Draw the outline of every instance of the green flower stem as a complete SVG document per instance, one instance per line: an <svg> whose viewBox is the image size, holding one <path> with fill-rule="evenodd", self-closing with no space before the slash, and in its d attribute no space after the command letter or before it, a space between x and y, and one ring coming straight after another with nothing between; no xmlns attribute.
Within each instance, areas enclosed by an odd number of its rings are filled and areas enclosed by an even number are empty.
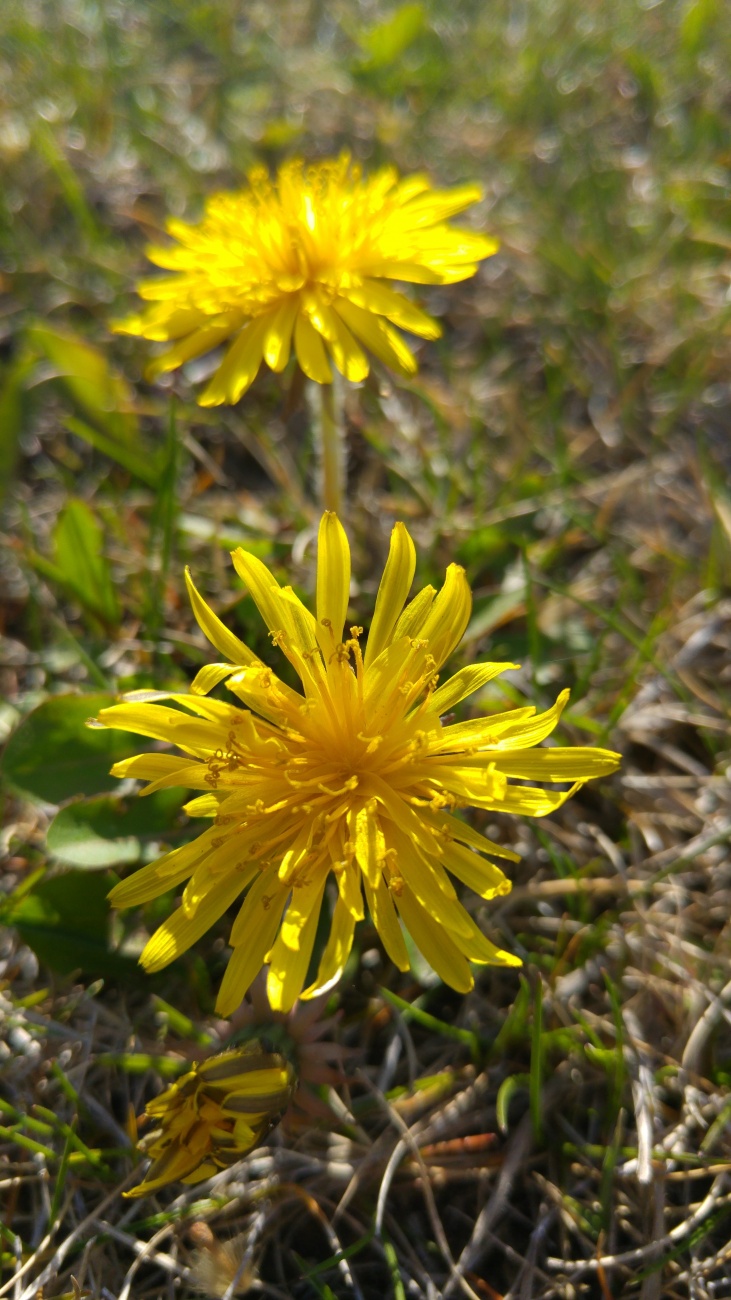
<svg viewBox="0 0 731 1300"><path fill-rule="evenodd" d="M320 417L318 430L319 442L321 499L324 510L335 512L342 521L344 514L345 488L345 464L346 454L341 407L334 383L318 384L320 392Z"/></svg>

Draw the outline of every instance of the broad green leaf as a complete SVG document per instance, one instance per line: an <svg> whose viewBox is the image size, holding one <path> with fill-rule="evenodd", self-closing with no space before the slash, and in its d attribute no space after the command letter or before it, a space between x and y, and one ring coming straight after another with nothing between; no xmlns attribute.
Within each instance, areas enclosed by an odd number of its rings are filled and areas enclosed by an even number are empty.
<svg viewBox="0 0 731 1300"><path fill-rule="evenodd" d="M176 828L178 814L186 794L178 790L163 790L144 799L103 796L72 802L60 810L49 827L47 841L48 850L63 863L82 869L97 869L138 863L141 853L141 839L152 837L168 837Z"/></svg>
<svg viewBox="0 0 731 1300"><path fill-rule="evenodd" d="M80 794L91 795L115 789L118 781L107 773L114 763L146 748L145 742L127 733L104 729L88 729L85 724L88 718L116 702L116 697L105 692L85 695L63 695L49 698L22 721L7 743L0 768L5 779L21 791L55 805Z"/></svg>
<svg viewBox="0 0 731 1300"><path fill-rule="evenodd" d="M29 342L50 361L60 382L82 413L115 439L124 442L137 442L139 437L138 421L135 413L133 392L122 376L112 370L104 353L72 333L44 324L36 324L28 330Z"/></svg>
<svg viewBox="0 0 731 1300"><path fill-rule="evenodd" d="M2 914L3 923L16 926L24 940L44 963L63 974L79 969L95 976L129 979L134 978L137 968L133 959L109 950L110 912L106 896L109 890L109 881L103 875L91 876L84 872L71 871L62 875L44 879L14 905L11 897Z"/></svg>

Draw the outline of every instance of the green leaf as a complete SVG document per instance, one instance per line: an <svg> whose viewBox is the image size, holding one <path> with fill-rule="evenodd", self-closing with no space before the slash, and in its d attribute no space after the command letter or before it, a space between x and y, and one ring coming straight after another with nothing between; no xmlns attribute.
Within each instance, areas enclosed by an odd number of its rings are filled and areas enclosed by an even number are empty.
<svg viewBox="0 0 731 1300"><path fill-rule="evenodd" d="M87 610L98 617L105 626L113 627L119 624L120 610L108 564L103 553L103 533L91 508L82 500L71 497L62 511L53 533L56 565L64 585L75 595Z"/></svg>
<svg viewBox="0 0 731 1300"><path fill-rule="evenodd" d="M499 1088L496 1100L496 1115L499 1128L505 1134L508 1130L508 1114L510 1102L515 1093L530 1083L530 1076L522 1073L506 1077Z"/></svg>
<svg viewBox="0 0 731 1300"><path fill-rule="evenodd" d="M0 503L1 505L11 482L17 458L19 440L22 429L24 410L24 396L26 379L36 364L35 359L24 355L4 371L2 387L0 389Z"/></svg>
<svg viewBox="0 0 731 1300"><path fill-rule="evenodd" d="M530 1106L534 1135L539 1143L542 1137L542 1105L541 1094L544 1071L543 1012L543 985L540 977L535 986L531 1043L531 1051L529 1085Z"/></svg>
<svg viewBox="0 0 731 1300"><path fill-rule="evenodd" d="M110 912L107 900L110 882L103 876L89 876L86 872L72 872L45 879L15 904L11 898L2 914L3 922L17 927L22 938L47 965L63 974L80 969L96 976L130 978L137 969L133 959L109 950L109 932Z"/></svg>
<svg viewBox="0 0 731 1300"><path fill-rule="evenodd" d="M159 457L151 453L140 440L130 441L122 441L94 428L83 420L69 415L65 421L65 427L71 432L105 455L114 460L128 472L150 487L156 487L159 479Z"/></svg>
<svg viewBox="0 0 731 1300"><path fill-rule="evenodd" d="M23 792L55 805L79 794L96 794L115 789L118 781L109 775L109 768L117 761L144 749L144 742L126 733L104 729L89 729L85 725L88 718L116 702L116 697L106 692L84 695L65 695L49 698L23 720L7 742L0 770L7 781Z"/></svg>
<svg viewBox="0 0 731 1300"><path fill-rule="evenodd" d="M697 54L708 41L712 33L712 29L719 16L719 9L718 0L693 0L684 13L680 27L680 38L683 49L691 55Z"/></svg>
<svg viewBox="0 0 731 1300"><path fill-rule="evenodd" d="M65 806L55 817L48 830L47 845L50 852L63 863L83 869L98 869L138 863L141 853L141 839L152 837L168 837L175 827L185 794L178 790L162 790L144 799L107 796L75 801Z"/></svg>
<svg viewBox="0 0 731 1300"><path fill-rule="evenodd" d="M370 70L382 68L392 65L418 37L426 26L424 9L421 3L406 3L396 10L391 17L367 31L360 34L359 41L367 56L363 66Z"/></svg>
<svg viewBox="0 0 731 1300"><path fill-rule="evenodd" d="M478 1035L472 1031L444 1022L423 1009L416 1003L409 1003L381 985L379 991L387 1002L401 1012L407 1020L413 1020L428 1030L451 1038L462 1043L469 1048L474 1060L479 1060L480 1044Z"/></svg>
<svg viewBox="0 0 731 1300"><path fill-rule="evenodd" d="M101 228L89 203L79 177L69 162L52 129L38 114L35 118L33 134L33 143L38 154L55 177L70 214L76 221L81 231L89 242L97 244L103 242L105 233Z"/></svg>
<svg viewBox="0 0 731 1300"><path fill-rule="evenodd" d="M147 589L148 601L144 621L151 639L155 639L159 634L164 616L164 595L169 575L178 520L178 495L177 490L179 439L174 401L171 398L166 444L161 454L159 481L150 521L149 557L150 561L150 573Z"/></svg>
<svg viewBox="0 0 731 1300"><path fill-rule="evenodd" d="M121 375L112 370L104 353L74 334L43 324L36 324L28 330L28 341L54 366L55 376L82 413L112 437L122 442L138 441L139 429L134 407L133 391Z"/></svg>

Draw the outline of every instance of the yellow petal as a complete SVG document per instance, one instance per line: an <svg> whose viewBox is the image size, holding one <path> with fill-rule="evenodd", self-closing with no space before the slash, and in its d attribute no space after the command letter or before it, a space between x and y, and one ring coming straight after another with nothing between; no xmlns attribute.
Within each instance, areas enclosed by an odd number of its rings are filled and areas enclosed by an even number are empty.
<svg viewBox="0 0 731 1300"><path fill-rule="evenodd" d="M299 995L304 1001L321 995L330 990L340 979L351 951L355 922L355 918L340 895L336 902L332 917L330 934L319 965L315 981Z"/></svg>
<svg viewBox="0 0 731 1300"><path fill-rule="evenodd" d="M479 718L443 727L436 744L439 754L457 753L462 750L472 751L477 748L481 750L498 747L502 733L513 728L516 722L523 724L534 717L535 709L532 705L520 709L512 710L502 715L494 715L483 718ZM481 756L478 761L485 762L485 757Z"/></svg>
<svg viewBox="0 0 731 1300"><path fill-rule="evenodd" d="M301 655L308 655L315 646L315 627L312 615L300 602L291 588L282 589L267 567L255 556L240 547L231 553L234 566L247 587L271 633L277 637L284 632L284 639L279 644L286 655L293 645Z"/></svg>
<svg viewBox="0 0 731 1300"><path fill-rule="evenodd" d="M229 662L247 666L261 663L257 656L237 637L221 621L198 592L191 577L189 570L186 566L185 575L188 593L195 618L204 634L214 647L222 653Z"/></svg>
<svg viewBox="0 0 731 1300"><path fill-rule="evenodd" d="M290 1011L301 992L306 977L318 924L326 880L324 876L319 880L314 880L307 885L293 891L292 899L285 915L280 932L272 948L267 983L267 994L272 1011L285 1013Z"/></svg>
<svg viewBox="0 0 731 1300"><path fill-rule="evenodd" d="M326 304L321 294L314 293L310 305L307 309L308 316L315 329L325 340L338 369L350 382L360 382L369 374L369 364L367 358L338 312ZM336 300L335 307L339 306Z"/></svg>
<svg viewBox="0 0 731 1300"><path fill-rule="evenodd" d="M621 756L614 752L597 748L576 746L543 748L527 752L506 753L488 752L495 769L509 777L530 780L557 782L594 779L616 771L621 761Z"/></svg>
<svg viewBox="0 0 731 1300"><path fill-rule="evenodd" d="M220 727L205 720L192 718L180 711L163 707L159 704L144 704L123 703L100 710L97 720L107 727L132 732L154 739L170 742L199 755L213 753L220 747L221 739Z"/></svg>
<svg viewBox="0 0 731 1300"><path fill-rule="evenodd" d="M394 635L391 641L370 664L365 676L364 696L370 731L378 727L378 713L388 710L392 697L399 692L399 685L408 665L416 655L409 637Z"/></svg>
<svg viewBox="0 0 731 1300"><path fill-rule="evenodd" d="M469 961L484 965L495 965L515 968L523 965L522 960L517 956L494 945L479 929L464 908L460 907L462 924L459 931L450 926L450 935L459 949Z"/></svg>
<svg viewBox="0 0 731 1300"><path fill-rule="evenodd" d="M378 818L370 808L363 806L351 819L355 825L355 846L356 858L365 880L375 889L381 876L381 865L386 845Z"/></svg>
<svg viewBox="0 0 731 1300"><path fill-rule="evenodd" d="M383 807L392 824L408 835L431 856L437 857L439 853L439 845L429 825L405 801L400 792L391 788L386 781L373 774L370 779L370 784L378 801ZM384 826L384 833L389 840L389 833Z"/></svg>
<svg viewBox="0 0 731 1300"><path fill-rule="evenodd" d="M391 639L393 643L405 636L416 637L421 635L421 630L429 614L437 591L431 586L426 586L419 591L400 616L393 631Z"/></svg>
<svg viewBox="0 0 731 1300"><path fill-rule="evenodd" d="M132 316L112 323L111 328L114 333L129 334L160 342L171 341L189 334L211 320L198 307L182 308L166 303L149 309L140 315Z"/></svg>
<svg viewBox="0 0 731 1300"><path fill-rule="evenodd" d="M155 358L147 365L145 373L148 380L152 380L215 348L232 334L242 324L239 312L228 316L215 318L180 341L172 348Z"/></svg>
<svg viewBox="0 0 731 1300"><path fill-rule="evenodd" d="M216 1010L219 1015L228 1016L236 1009L262 966L278 930L288 891L269 873L263 873L250 888L232 928L230 942L234 950L227 965L216 1002Z"/></svg>
<svg viewBox="0 0 731 1300"><path fill-rule="evenodd" d="M342 291L347 300L368 312L386 316L395 325L417 335L427 339L438 339L442 332L440 325L403 295L375 280L365 280L362 285Z"/></svg>
<svg viewBox="0 0 731 1300"><path fill-rule="evenodd" d="M137 906L156 898L187 878L193 873L197 860L205 853L206 849L197 847L198 841L191 844L139 869L126 879L120 882L109 892L108 897L111 906L121 909Z"/></svg>
<svg viewBox="0 0 731 1300"><path fill-rule="evenodd" d="M330 383L332 379L332 371L322 339L305 314L300 312L296 320L294 337L296 354L300 366L307 377L318 383Z"/></svg>
<svg viewBox="0 0 731 1300"><path fill-rule="evenodd" d="M221 801L227 796L212 793L208 793L197 797L183 805L183 811L190 817L199 817L204 818L217 816L220 809Z"/></svg>
<svg viewBox="0 0 731 1300"><path fill-rule="evenodd" d="M519 854L487 838L465 822L449 814L442 812L434 814L428 810L424 810L422 815L434 829L457 841L471 846L480 852L502 857L514 862L520 861Z"/></svg>
<svg viewBox="0 0 731 1300"><path fill-rule="evenodd" d="M375 258L367 263L367 272L370 277L380 277L413 283L430 284L443 284L443 276L440 271L416 261L402 260L394 258L379 259Z"/></svg>
<svg viewBox="0 0 731 1300"><path fill-rule="evenodd" d="M330 847L331 855L336 876L340 898L355 920L359 920L363 918L364 913L360 871L354 862L345 863L337 860L334 849Z"/></svg>
<svg viewBox="0 0 731 1300"><path fill-rule="evenodd" d="M578 780L566 792L558 793L543 790L537 787L528 787L508 786L500 798L475 801L475 805L511 814L535 817L541 817L556 811L579 790L584 782Z"/></svg>
<svg viewBox="0 0 731 1300"><path fill-rule="evenodd" d="M396 899L396 904L406 927L423 957L446 984L462 993L470 992L474 984L468 961L460 950L450 932L428 913L419 903L406 885Z"/></svg>
<svg viewBox="0 0 731 1300"><path fill-rule="evenodd" d="M402 833L399 827L392 822L386 824L386 838L389 847L396 850L396 869L404 878L417 899L434 914L438 914L440 909L447 907L456 900L455 890L438 857L419 851L413 839Z"/></svg>
<svg viewBox="0 0 731 1300"><path fill-rule="evenodd" d="M281 599L291 619L294 630L293 644L303 658L306 665L311 654L317 648L318 640L318 634L317 621L311 612L302 602L290 586L280 588Z"/></svg>
<svg viewBox="0 0 731 1300"><path fill-rule="evenodd" d="M197 1066L196 1077L208 1084L224 1083L229 1090L257 1093L268 1089L271 1083L277 1088L286 1086L289 1076L289 1068L278 1053L260 1051L255 1040L210 1057ZM179 1086L185 1079L178 1081Z"/></svg>
<svg viewBox="0 0 731 1300"><path fill-rule="evenodd" d="M485 719L492 724L491 728L497 735L496 748L511 750L530 748L546 738L555 728L568 701L570 693L566 688L559 695L554 705L542 714L535 714L528 720L517 717L512 721L509 714L499 715L494 719ZM510 712L518 714L518 710Z"/></svg>
<svg viewBox="0 0 731 1300"><path fill-rule="evenodd" d="M391 535L389 553L377 594L373 618L368 636L364 660L366 670L389 642L406 600L413 580L416 561L415 546L403 523L395 523Z"/></svg>
<svg viewBox="0 0 731 1300"><path fill-rule="evenodd" d="M295 716L303 701L303 697L286 685L272 672L262 665L245 670L230 677L227 683L228 689L238 696L247 707L254 710L263 717L279 725L286 723L289 713Z"/></svg>
<svg viewBox="0 0 731 1300"><path fill-rule="evenodd" d="M412 228L440 223L482 199L484 192L478 183L468 183L449 190L431 190L421 193L408 201L402 210L402 219ZM495 242L486 239L487 244Z"/></svg>
<svg viewBox="0 0 731 1300"><path fill-rule="evenodd" d="M155 780L161 776L166 776L185 772L191 766L190 759L183 757L169 754L157 753L138 755L119 761L113 765L109 775L122 778L131 778L143 780Z"/></svg>
<svg viewBox="0 0 731 1300"><path fill-rule="evenodd" d="M266 314L248 323L230 348L211 381L198 400L200 406L214 406L224 404L235 404L251 385L256 377L262 361L264 339L271 317Z"/></svg>
<svg viewBox="0 0 731 1300"><path fill-rule="evenodd" d="M258 863L245 852L255 832L250 829L242 834L229 834L223 844L217 844L198 864L182 895L181 906L187 918L193 918L210 893L218 887L219 879L224 873L228 878L238 877L240 893L258 873Z"/></svg>
<svg viewBox="0 0 731 1300"><path fill-rule="evenodd" d="M142 1183L122 1194L127 1198L132 1199L150 1195L172 1182L181 1181L190 1170L191 1163L194 1158L184 1147L174 1144L169 1147L164 1157L160 1160L153 1162Z"/></svg>
<svg viewBox="0 0 731 1300"><path fill-rule="evenodd" d="M263 343L263 356L268 366L275 372L283 371L289 361L292 334L299 308L299 300L296 294L284 300L274 314L270 317Z"/></svg>
<svg viewBox="0 0 731 1300"><path fill-rule="evenodd" d="M207 665L200 669L191 683L190 690L192 694L206 695L218 685L240 669L240 665L215 663Z"/></svg>
<svg viewBox="0 0 731 1300"><path fill-rule="evenodd" d="M325 640L324 652L327 658L342 640L349 600L351 561L348 540L344 529L334 512L328 511L323 514L319 525L317 560L317 622L320 627L329 622L334 638L334 643L329 636L321 637L318 629L321 643Z"/></svg>
<svg viewBox="0 0 731 1300"><path fill-rule="evenodd" d="M180 786L189 789L205 790L210 788L210 773L206 763L198 760L192 761L183 760L187 766L176 770L171 770L151 782L139 791L139 797L143 798L162 790Z"/></svg>
<svg viewBox="0 0 731 1300"><path fill-rule="evenodd" d="M505 671L516 669L520 666L510 663L485 663L472 665L462 668L434 692L429 701L429 707L441 715L449 711L459 702L473 693Z"/></svg>
<svg viewBox="0 0 731 1300"><path fill-rule="evenodd" d="M409 970L410 961L390 892L380 873L378 880L373 887L364 875L364 883L369 912L389 958L400 971Z"/></svg>
<svg viewBox="0 0 731 1300"><path fill-rule="evenodd" d="M444 584L438 593L432 607L419 632L419 636L429 641L429 651L439 665L447 659L461 639L469 621L472 604L471 592L462 566L450 564L447 570Z"/></svg>
<svg viewBox="0 0 731 1300"><path fill-rule="evenodd" d="M184 1177L177 1179L184 1185L195 1185L211 1177L220 1171L218 1166L213 1161L207 1161L192 1172Z"/></svg>
<svg viewBox="0 0 731 1300"><path fill-rule="evenodd" d="M201 902L192 917L187 917L181 906L156 931L145 946L139 960L148 972L160 970L193 945L225 912L241 891L246 882L242 875L235 871L226 875L215 883Z"/></svg>
<svg viewBox="0 0 731 1300"><path fill-rule="evenodd" d="M450 843L442 848L442 861L448 870L482 898L487 899L508 894L512 888L511 883L499 867L479 855L456 843Z"/></svg>
<svg viewBox="0 0 731 1300"><path fill-rule="evenodd" d="M239 547L230 554L237 572L247 587L270 631L275 634L284 631L291 634L294 630L289 606L282 602L279 584L266 566L255 556Z"/></svg>
<svg viewBox="0 0 731 1300"><path fill-rule="evenodd" d="M335 305L335 310L356 337L360 339L376 356L397 373L407 378L413 376L418 370L416 361L410 350L397 331L380 318L343 299L337 299Z"/></svg>

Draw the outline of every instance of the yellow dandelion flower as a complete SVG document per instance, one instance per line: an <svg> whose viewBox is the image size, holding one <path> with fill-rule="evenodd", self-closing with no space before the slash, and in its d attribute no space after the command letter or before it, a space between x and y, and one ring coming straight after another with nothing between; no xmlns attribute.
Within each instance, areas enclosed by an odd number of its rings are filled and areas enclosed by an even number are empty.
<svg viewBox="0 0 731 1300"><path fill-rule="evenodd" d="M285 1113L296 1084L295 1071L281 1054L263 1051L254 1039L244 1047L212 1056L200 1063L146 1106L146 1114L158 1126L138 1144L141 1151L153 1158L141 1184L124 1194L128 1197L140 1197L151 1193L172 1182L196 1183L236 1163L264 1139Z"/></svg>
<svg viewBox="0 0 731 1300"><path fill-rule="evenodd" d="M560 807L586 780L615 771L619 755L599 748L535 748L555 728L569 695L566 690L545 714L530 706L447 725L442 715L513 664L487 663L468 666L437 686L437 674L462 637L471 612L471 592L462 567L450 564L441 591L426 586L405 606L415 570L414 544L402 523L395 525L365 652L360 649L361 627L344 632L350 589L350 552L344 530L334 513L324 514L319 529L316 616L254 556L239 548L231 556L273 637L301 679L301 693L283 682L222 624L187 577L194 613L205 634L227 661L201 668L188 694L136 693L99 714L98 723L175 744L183 754L147 753L116 763L113 774L150 781L143 793L178 784L202 792L185 810L214 820L209 830L118 884L109 896L117 908L143 903L188 880L180 906L150 938L139 960L148 971L157 971L184 952L247 890L230 934L232 952L216 1005L223 1016L235 1008L263 964L269 963L267 992L273 1009L287 1011L302 992L324 899L331 908L330 935L307 998L331 986L342 973L365 902L390 958L403 970L409 965L401 924L443 981L462 992L474 986L469 962L520 965L519 959L489 943L458 899L452 876L486 899L508 892L511 884L487 855L517 860L514 853L487 839L453 814L466 806L539 817ZM245 707L205 698L223 680ZM570 783L563 793L517 782Z"/></svg>
<svg viewBox="0 0 731 1300"><path fill-rule="evenodd" d="M155 305L115 326L116 331L174 344L148 367L151 379L230 340L234 340L199 402L205 406L237 402L254 380L263 360L274 372L284 370L293 348L304 374L320 384L332 382L331 362L351 381L363 380L370 370L365 348L398 373L408 376L416 372L416 361L397 328L427 339L440 337L439 324L384 280L446 285L473 276L480 261L496 251L496 240L447 225L447 220L481 198L480 187L470 183L447 191L435 190L423 174L401 179L393 167L385 167L366 178L346 155L309 166L296 159L283 164L273 182L264 168L253 171L246 190L211 196L199 225L170 219L166 227L176 244L148 249L149 260L173 274L141 282L140 297Z"/></svg>

